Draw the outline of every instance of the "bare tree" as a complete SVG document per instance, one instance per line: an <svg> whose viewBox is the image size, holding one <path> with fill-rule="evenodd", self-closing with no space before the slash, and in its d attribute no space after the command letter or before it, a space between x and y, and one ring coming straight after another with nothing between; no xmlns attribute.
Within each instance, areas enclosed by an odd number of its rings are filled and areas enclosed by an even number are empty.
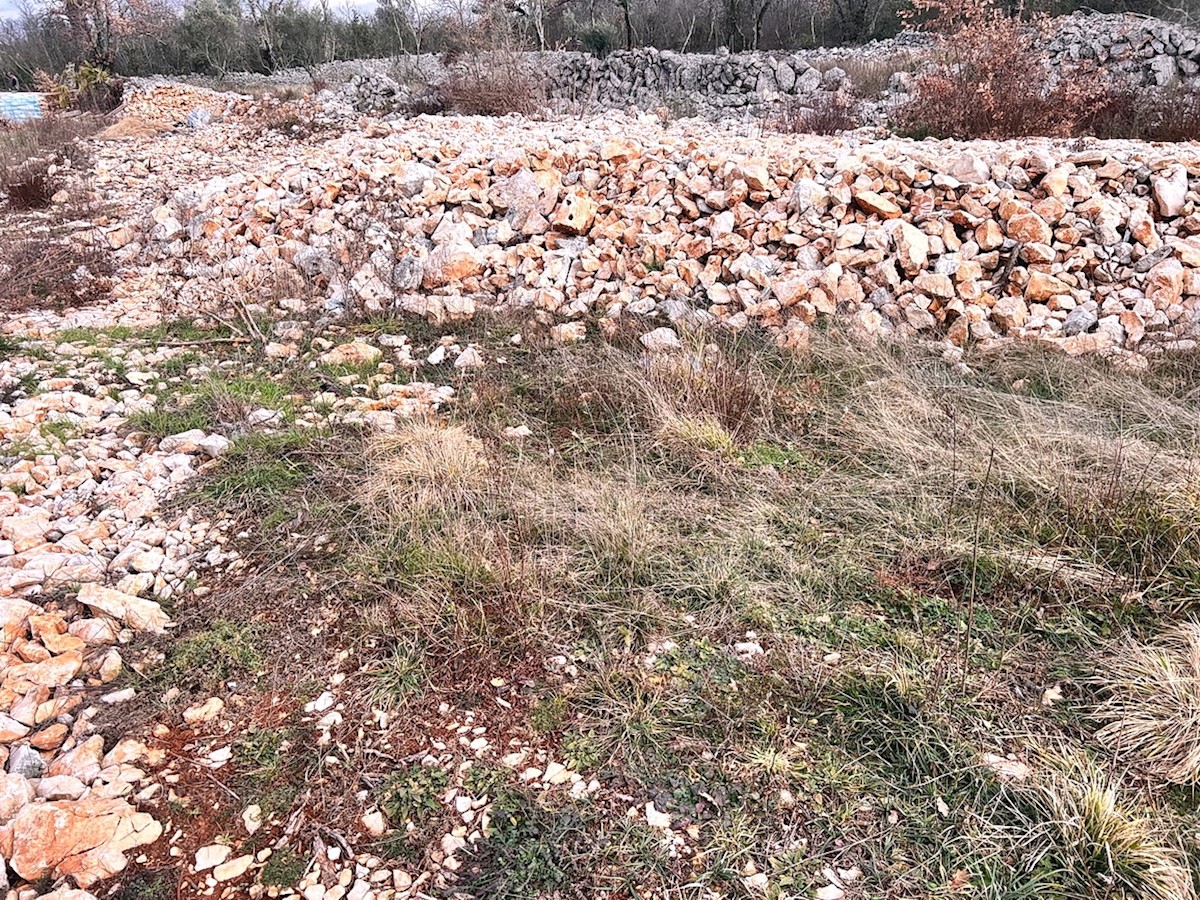
<svg viewBox="0 0 1200 900"><path fill-rule="evenodd" d="M258 41L260 60L267 71L273 71L275 67L275 43L271 20L279 4L279 0L246 0L249 13L254 26Z"/></svg>
<svg viewBox="0 0 1200 900"><path fill-rule="evenodd" d="M552 14L569 6L575 0L505 0L505 10L527 22L534 34L539 50L543 51L547 50L546 28L547 20Z"/></svg>

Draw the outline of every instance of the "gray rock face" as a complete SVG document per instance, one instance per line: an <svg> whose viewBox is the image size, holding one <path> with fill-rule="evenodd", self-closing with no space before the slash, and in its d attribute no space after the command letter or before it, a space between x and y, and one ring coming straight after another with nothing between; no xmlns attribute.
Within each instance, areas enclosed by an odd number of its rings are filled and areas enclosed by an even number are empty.
<svg viewBox="0 0 1200 900"><path fill-rule="evenodd" d="M416 290L420 286L422 274L422 265L419 257L412 255L406 255L397 260L392 271L391 282L394 289L401 292L408 292Z"/></svg>
<svg viewBox="0 0 1200 900"><path fill-rule="evenodd" d="M27 744L19 744L12 747L7 764L7 770L10 774L23 776L28 779L40 778L45 770L45 763L40 753Z"/></svg>
<svg viewBox="0 0 1200 900"><path fill-rule="evenodd" d="M343 97L357 110L366 112L386 109L395 103L401 92L399 84L387 74L380 72L367 73L365 72L351 77L342 90Z"/></svg>
<svg viewBox="0 0 1200 900"><path fill-rule="evenodd" d="M1099 319L1095 309L1088 305L1084 305L1076 308L1068 315L1063 325L1063 333L1068 336L1078 335L1091 331L1098 323Z"/></svg>

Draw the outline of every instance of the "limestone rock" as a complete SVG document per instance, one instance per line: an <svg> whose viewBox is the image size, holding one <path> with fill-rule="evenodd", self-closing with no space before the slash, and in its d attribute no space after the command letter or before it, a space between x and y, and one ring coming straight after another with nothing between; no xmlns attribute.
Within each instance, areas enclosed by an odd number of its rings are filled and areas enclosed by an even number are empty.
<svg viewBox="0 0 1200 900"><path fill-rule="evenodd" d="M900 217L903 211L900 206L893 201L876 192L868 190L861 190L854 193L854 200L865 212L886 219L895 219Z"/></svg>
<svg viewBox="0 0 1200 900"><path fill-rule="evenodd" d="M481 253L469 243L455 241L441 245L425 262L422 284L428 290L460 282L483 272L486 262Z"/></svg>
<svg viewBox="0 0 1200 900"><path fill-rule="evenodd" d="M169 618L157 602L140 598L114 589L95 584L86 584L80 589L78 597L80 602L99 612L104 613L123 622L136 631L162 633L169 623Z"/></svg>
<svg viewBox="0 0 1200 900"><path fill-rule="evenodd" d="M356 341L340 345L321 355L320 361L323 365L336 366L362 366L375 364L383 356L383 351L379 348L361 341Z"/></svg>
<svg viewBox="0 0 1200 900"><path fill-rule="evenodd" d="M674 350L681 348L682 344L676 332L668 327L661 327L641 336L640 341L645 348L653 352L658 352Z"/></svg>
<svg viewBox="0 0 1200 900"><path fill-rule="evenodd" d="M1163 173L1155 176L1152 180L1153 193L1159 214L1162 218L1176 218L1184 213L1188 185L1187 170L1181 165L1176 164Z"/></svg>
<svg viewBox="0 0 1200 900"><path fill-rule="evenodd" d="M71 877L84 889L123 870L127 864L126 851L154 842L162 834L162 827L152 816L139 812L124 800L87 797L77 801L54 801L27 805L6 825L0 828L0 854L7 858L11 867L22 878L32 882L44 877Z"/></svg>

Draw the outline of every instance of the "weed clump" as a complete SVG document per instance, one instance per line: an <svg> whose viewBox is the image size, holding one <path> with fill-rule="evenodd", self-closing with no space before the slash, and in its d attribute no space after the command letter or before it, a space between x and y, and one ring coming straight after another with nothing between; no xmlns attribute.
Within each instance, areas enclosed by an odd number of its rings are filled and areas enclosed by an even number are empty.
<svg viewBox="0 0 1200 900"><path fill-rule="evenodd" d="M544 98L535 78L525 68L521 54L524 47L523 37L513 26L511 20L500 12L500 7L487 6L483 14L456 26L447 35L446 64L453 68L439 86L438 93L442 107L463 115L500 116L514 113L530 115L536 112Z"/></svg>
<svg viewBox="0 0 1200 900"><path fill-rule="evenodd" d="M451 74L439 86L440 107L463 115L500 116L516 113L529 116L538 110L539 98L533 79L513 64L477 71Z"/></svg>
<svg viewBox="0 0 1200 900"><path fill-rule="evenodd" d="M274 851L263 867L260 876L261 883L266 886L283 887L291 887L299 883L309 867L309 861L299 856L288 846Z"/></svg>
<svg viewBox="0 0 1200 900"><path fill-rule="evenodd" d="M1183 142L1200 140L1200 88L1177 85L1160 88L1135 88L1125 85L1112 85L1102 95L1084 130L1100 139L1131 139L1162 142Z"/></svg>
<svg viewBox="0 0 1200 900"><path fill-rule="evenodd" d="M291 491L306 481L311 473L311 464L304 454L316 438L311 432L298 428L276 433L252 433L236 439L223 458L216 476L201 488L201 495L206 499L239 510L267 510L279 502Z"/></svg>
<svg viewBox="0 0 1200 900"><path fill-rule="evenodd" d="M162 677L166 683L214 690L226 681L245 672L254 672L261 666L261 656L257 644L257 634L252 626L217 618L204 630L177 643L168 657Z"/></svg>
<svg viewBox="0 0 1200 900"><path fill-rule="evenodd" d="M585 839L585 824L578 814L568 810L560 811L543 808L538 802L517 790L505 789L493 803L486 838L466 874L466 885L483 896L510 897L546 896L567 885L571 876L571 855Z"/></svg>
<svg viewBox="0 0 1200 900"><path fill-rule="evenodd" d="M402 827L409 820L419 823L430 817L441 809L441 797L449 785L449 776L441 767L416 764L410 764L388 777L378 794L380 807L394 825Z"/></svg>

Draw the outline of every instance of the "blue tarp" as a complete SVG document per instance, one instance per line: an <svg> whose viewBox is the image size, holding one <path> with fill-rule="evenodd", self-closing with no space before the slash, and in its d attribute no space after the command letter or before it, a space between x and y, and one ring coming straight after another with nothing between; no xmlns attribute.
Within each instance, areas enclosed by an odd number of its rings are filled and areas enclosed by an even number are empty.
<svg viewBox="0 0 1200 900"><path fill-rule="evenodd" d="M0 97L0 119L5 119L11 122L21 122L42 117L42 95L38 93L26 92L1 92Z"/></svg>

